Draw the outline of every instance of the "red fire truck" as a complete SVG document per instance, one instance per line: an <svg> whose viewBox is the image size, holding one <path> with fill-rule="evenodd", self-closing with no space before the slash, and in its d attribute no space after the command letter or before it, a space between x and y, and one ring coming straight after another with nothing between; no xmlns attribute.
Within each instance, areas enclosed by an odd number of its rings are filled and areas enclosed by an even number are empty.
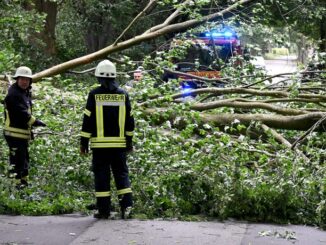
<svg viewBox="0 0 326 245"><path fill-rule="evenodd" d="M225 28L219 31L215 30L201 33L189 38L191 44L184 58L180 61L176 63L176 70L180 72L202 77L211 78L220 78L220 73L221 65L228 61L233 56L242 54L239 38L233 30L229 28ZM182 75L178 75L173 78L182 78L181 86L185 89L189 88L193 89L203 87L205 87L205 83L197 79ZM215 83L216 86L222 86L222 84Z"/></svg>

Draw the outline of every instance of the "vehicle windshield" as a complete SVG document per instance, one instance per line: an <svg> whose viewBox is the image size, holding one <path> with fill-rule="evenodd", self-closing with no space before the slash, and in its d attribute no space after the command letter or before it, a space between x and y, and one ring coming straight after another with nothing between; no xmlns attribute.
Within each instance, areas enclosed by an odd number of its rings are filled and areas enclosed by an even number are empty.
<svg viewBox="0 0 326 245"><path fill-rule="evenodd" d="M185 56L179 63L178 61L178 67L180 71L185 72L193 70L196 68L200 70L213 70L219 68L217 64L219 64L218 59L222 60L223 62L227 62L232 55L232 44L223 44L221 45L209 45L211 46L206 45L202 46L203 45L192 45L189 47ZM199 67L195 63L200 64Z"/></svg>

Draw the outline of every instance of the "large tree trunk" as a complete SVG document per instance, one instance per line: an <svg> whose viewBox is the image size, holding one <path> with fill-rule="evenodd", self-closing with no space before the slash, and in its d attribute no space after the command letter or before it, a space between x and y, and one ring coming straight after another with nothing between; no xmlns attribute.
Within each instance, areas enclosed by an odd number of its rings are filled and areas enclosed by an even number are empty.
<svg viewBox="0 0 326 245"><path fill-rule="evenodd" d="M320 45L319 47L321 52L326 52L326 19L325 15L324 15L320 22L320 41L321 39Z"/></svg>
<svg viewBox="0 0 326 245"><path fill-rule="evenodd" d="M106 23L97 28L100 28L100 30L95 29L93 26L89 27L85 37L88 54L96 51L102 49L107 46L109 40L110 34L111 32L112 34L112 28L110 24Z"/></svg>
<svg viewBox="0 0 326 245"><path fill-rule="evenodd" d="M305 36L301 35L299 35L300 38L297 43L298 50L298 61L303 64L306 64L308 57L308 53L309 45L307 44L307 40Z"/></svg>
<svg viewBox="0 0 326 245"><path fill-rule="evenodd" d="M293 116L284 116L276 114L242 114L222 113L216 114L200 113L199 115L200 123L204 124L208 123L218 127L230 126L237 121L241 124L248 126L253 122L260 122L272 128L278 129L297 130L307 130L313 126L317 121L326 116L326 112L314 112L308 114ZM167 118L165 113L167 109L163 108L144 108L143 112L147 115L151 116L155 115L156 121L158 124L162 124L167 120L173 121L179 116L175 113L169 114L169 118ZM181 118L178 123L181 127L185 126L183 121ZM317 130L324 131L325 123Z"/></svg>
<svg viewBox="0 0 326 245"><path fill-rule="evenodd" d="M303 115L293 116L283 116L272 114L219 114L215 115L209 114L200 114L200 117L203 122L209 122L214 124L217 126L222 126L231 125L235 120L239 120L241 124L248 125L252 122L260 122L272 128L280 129L299 130L307 130L326 114L326 113L317 112L315 113L311 113Z"/></svg>
<svg viewBox="0 0 326 245"><path fill-rule="evenodd" d="M45 44L44 52L49 56L54 55L56 54L55 35L55 30L57 15L58 6L57 5L57 1L43 0L33 0L33 3L26 1L24 5L25 9L30 10L34 9L38 12L42 14L46 14L44 29L39 33L35 33L34 36L42 40ZM33 43L36 41L32 39L31 42Z"/></svg>

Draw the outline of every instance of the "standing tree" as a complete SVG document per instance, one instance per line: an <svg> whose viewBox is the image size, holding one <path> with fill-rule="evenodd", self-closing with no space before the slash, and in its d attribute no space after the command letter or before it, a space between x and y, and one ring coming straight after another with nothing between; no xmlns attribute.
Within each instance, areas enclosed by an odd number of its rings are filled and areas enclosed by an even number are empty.
<svg viewBox="0 0 326 245"><path fill-rule="evenodd" d="M35 0L31 1L24 1L23 6L27 11L34 11L41 15L45 15L45 20L43 28L38 32L34 33L30 41L32 43L38 42L34 37L41 39L45 45L44 51L47 55L52 56L56 55L56 45L55 30L57 18L58 6L58 1L54 0L45 0L47 1L39 0ZM35 43L36 47L39 44Z"/></svg>

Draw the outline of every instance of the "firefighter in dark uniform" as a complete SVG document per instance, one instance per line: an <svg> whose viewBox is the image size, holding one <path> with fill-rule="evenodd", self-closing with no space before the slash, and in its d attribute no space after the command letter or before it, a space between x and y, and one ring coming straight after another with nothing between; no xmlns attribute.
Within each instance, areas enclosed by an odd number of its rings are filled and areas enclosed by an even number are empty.
<svg viewBox="0 0 326 245"><path fill-rule="evenodd" d="M128 94L120 88L115 80L116 76L116 68L114 64L108 60L104 60L96 66L95 75L101 85L89 93L83 119L80 151L82 155L88 153L89 141L92 152L92 168L94 173L95 187L96 205L99 212L94 214L94 218L107 219L110 214L111 199L110 196L110 176L112 171L118 195L122 218L129 218L130 212L132 205L132 195L126 159L126 153L132 150L132 139L134 127L134 119L131 113L131 107Z"/></svg>
<svg viewBox="0 0 326 245"><path fill-rule="evenodd" d="M32 80L32 73L31 69L25 66L17 68L14 78L16 81L9 89L4 101L5 115L4 135L10 150L9 162L12 167L10 171L10 177L14 177L17 181L17 187L24 187L28 185L27 178L28 178L29 158L29 154L28 149L29 141L32 137L32 133L31 130L32 126L46 126L43 122L32 116L31 88Z"/></svg>

